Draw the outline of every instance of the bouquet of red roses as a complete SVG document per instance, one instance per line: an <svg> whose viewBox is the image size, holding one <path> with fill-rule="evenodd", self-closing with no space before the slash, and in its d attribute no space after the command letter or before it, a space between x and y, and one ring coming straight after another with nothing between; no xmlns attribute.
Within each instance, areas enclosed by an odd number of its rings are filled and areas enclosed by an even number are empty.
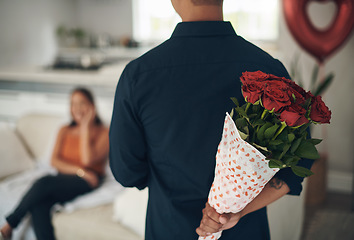
<svg viewBox="0 0 354 240"><path fill-rule="evenodd" d="M241 77L243 95L246 103L240 106L236 98L232 98L236 106L232 111L233 119L227 114L224 125L223 133L216 156L215 178L209 193L208 202L218 213L236 213L240 211L259 194L267 183L281 168L290 167L295 174L304 177L312 174L311 170L297 165L302 158L315 159L319 157L315 145L320 143L320 139L309 139L307 129L311 123L329 123L331 116L331 112L319 96L313 96L311 92L307 92L290 80L261 72L244 72ZM210 236L198 239L218 239L221 235L221 231Z"/></svg>
<svg viewBox="0 0 354 240"><path fill-rule="evenodd" d="M309 170L297 165L301 158L314 159L319 158L315 145L322 141L318 139L307 139L308 132L306 131L310 124L320 124L329 123L331 118L331 112L322 100L321 96L315 96L309 91L307 92L291 80L258 71L256 72L246 72L241 75L242 88L242 92L246 102L243 106L240 106L235 98L232 99L236 105L235 112L233 118L242 138L255 147L266 156L269 161L269 167L274 168L279 168L290 167L295 174L303 177L307 177L313 173Z"/></svg>

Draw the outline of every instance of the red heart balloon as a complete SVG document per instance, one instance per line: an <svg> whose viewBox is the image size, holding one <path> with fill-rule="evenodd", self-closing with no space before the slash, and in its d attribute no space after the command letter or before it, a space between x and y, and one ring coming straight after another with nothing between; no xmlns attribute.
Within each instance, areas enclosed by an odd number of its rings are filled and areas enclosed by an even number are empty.
<svg viewBox="0 0 354 240"><path fill-rule="evenodd" d="M337 6L337 12L333 22L327 29L320 30L313 25L308 16L306 9L309 3L316 0L283 0L283 10L287 24L292 34L297 41L306 51L312 55L322 64L326 58L341 46L350 34L354 25L354 0L333 0ZM316 1L325 2L330 0L318 0Z"/></svg>

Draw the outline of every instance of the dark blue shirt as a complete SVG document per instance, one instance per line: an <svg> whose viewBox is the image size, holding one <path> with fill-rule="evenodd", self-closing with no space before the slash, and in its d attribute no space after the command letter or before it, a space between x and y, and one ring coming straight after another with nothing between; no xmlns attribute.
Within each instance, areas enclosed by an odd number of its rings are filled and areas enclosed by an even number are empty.
<svg viewBox="0 0 354 240"><path fill-rule="evenodd" d="M117 87L110 131L110 163L113 174L121 184L128 187L149 188L149 198L146 223L146 240L198 239L195 229L199 226L202 214L214 176L216 150L221 138L225 113L230 111L234 106L229 97L236 97L242 101L241 86L239 78L244 71L254 71L258 70L289 78L288 74L282 64L260 49L237 35L229 22L184 22L178 24L170 39L128 64L122 74ZM224 232L220 240L235 239L262 240L270 238L265 207L242 218L235 227ZM301 190L301 179L288 170L281 170L278 174L289 186L292 194L299 194Z"/></svg>

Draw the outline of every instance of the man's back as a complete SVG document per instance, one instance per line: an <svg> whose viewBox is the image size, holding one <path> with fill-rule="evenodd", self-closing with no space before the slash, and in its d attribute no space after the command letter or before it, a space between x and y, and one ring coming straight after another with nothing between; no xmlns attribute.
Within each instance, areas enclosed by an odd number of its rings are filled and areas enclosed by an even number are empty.
<svg viewBox="0 0 354 240"><path fill-rule="evenodd" d="M118 85L111 127L111 160L111 167L118 181L127 186L135 186L139 188L149 187L149 201L147 217L146 239L197 239L196 229L199 225L214 175L216 149L221 138L225 113L231 111L233 104L229 97L236 97L242 100L240 78L243 71L254 71L259 70L280 76L289 77L281 63L235 34L231 24L226 22L185 22L178 25L170 39L128 65L123 74ZM232 239L228 236L248 237L246 239L267 239L269 235L265 209L264 208L246 216L233 228L223 233L223 239ZM249 221L256 227L258 231L252 231Z"/></svg>

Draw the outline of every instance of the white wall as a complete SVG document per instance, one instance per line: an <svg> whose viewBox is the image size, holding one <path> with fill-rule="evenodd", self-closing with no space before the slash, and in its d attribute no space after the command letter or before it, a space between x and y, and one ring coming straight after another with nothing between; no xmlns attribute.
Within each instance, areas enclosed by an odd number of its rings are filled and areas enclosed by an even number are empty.
<svg viewBox="0 0 354 240"><path fill-rule="evenodd" d="M328 60L325 64L325 69L326 73L332 72L336 75L332 84L324 95L324 100L331 110L332 114L331 124L324 127L326 128L316 128L313 135L319 138L327 137L325 141L319 145L321 151L327 151L329 155L329 164L328 187L332 190L351 192L352 174L354 167L354 127L353 123L354 119L354 112L352 104L352 97L354 93L354 38L352 34L341 49L328 58ZM315 63L315 59L301 49L301 48L295 41L288 30L283 16L281 16L279 46L282 53L282 61L290 71L290 63L297 52L301 54L299 66L302 68L303 76L310 80L312 69ZM329 16L332 16L335 11L335 4L329 4L322 6L318 4L310 7L310 15L316 25L323 27L328 23Z"/></svg>
<svg viewBox="0 0 354 240"><path fill-rule="evenodd" d="M77 24L81 27L94 33L101 34L107 33L113 36L118 37L125 37L123 36L131 37L133 33L132 4L132 0L77 0Z"/></svg>
<svg viewBox="0 0 354 240"><path fill-rule="evenodd" d="M64 25L68 27L80 27L95 33L108 33L113 36L119 37L132 35L132 0L0 0L0 67L13 65L17 66L22 65L47 65L53 62L57 49L56 38L56 30L59 25Z"/></svg>
<svg viewBox="0 0 354 240"><path fill-rule="evenodd" d="M55 32L58 24L70 24L75 21L74 6L74 2L70 0L62 0L58 1L52 0L0 0L0 66L19 65L45 65L52 61L56 51L56 47Z"/></svg>

